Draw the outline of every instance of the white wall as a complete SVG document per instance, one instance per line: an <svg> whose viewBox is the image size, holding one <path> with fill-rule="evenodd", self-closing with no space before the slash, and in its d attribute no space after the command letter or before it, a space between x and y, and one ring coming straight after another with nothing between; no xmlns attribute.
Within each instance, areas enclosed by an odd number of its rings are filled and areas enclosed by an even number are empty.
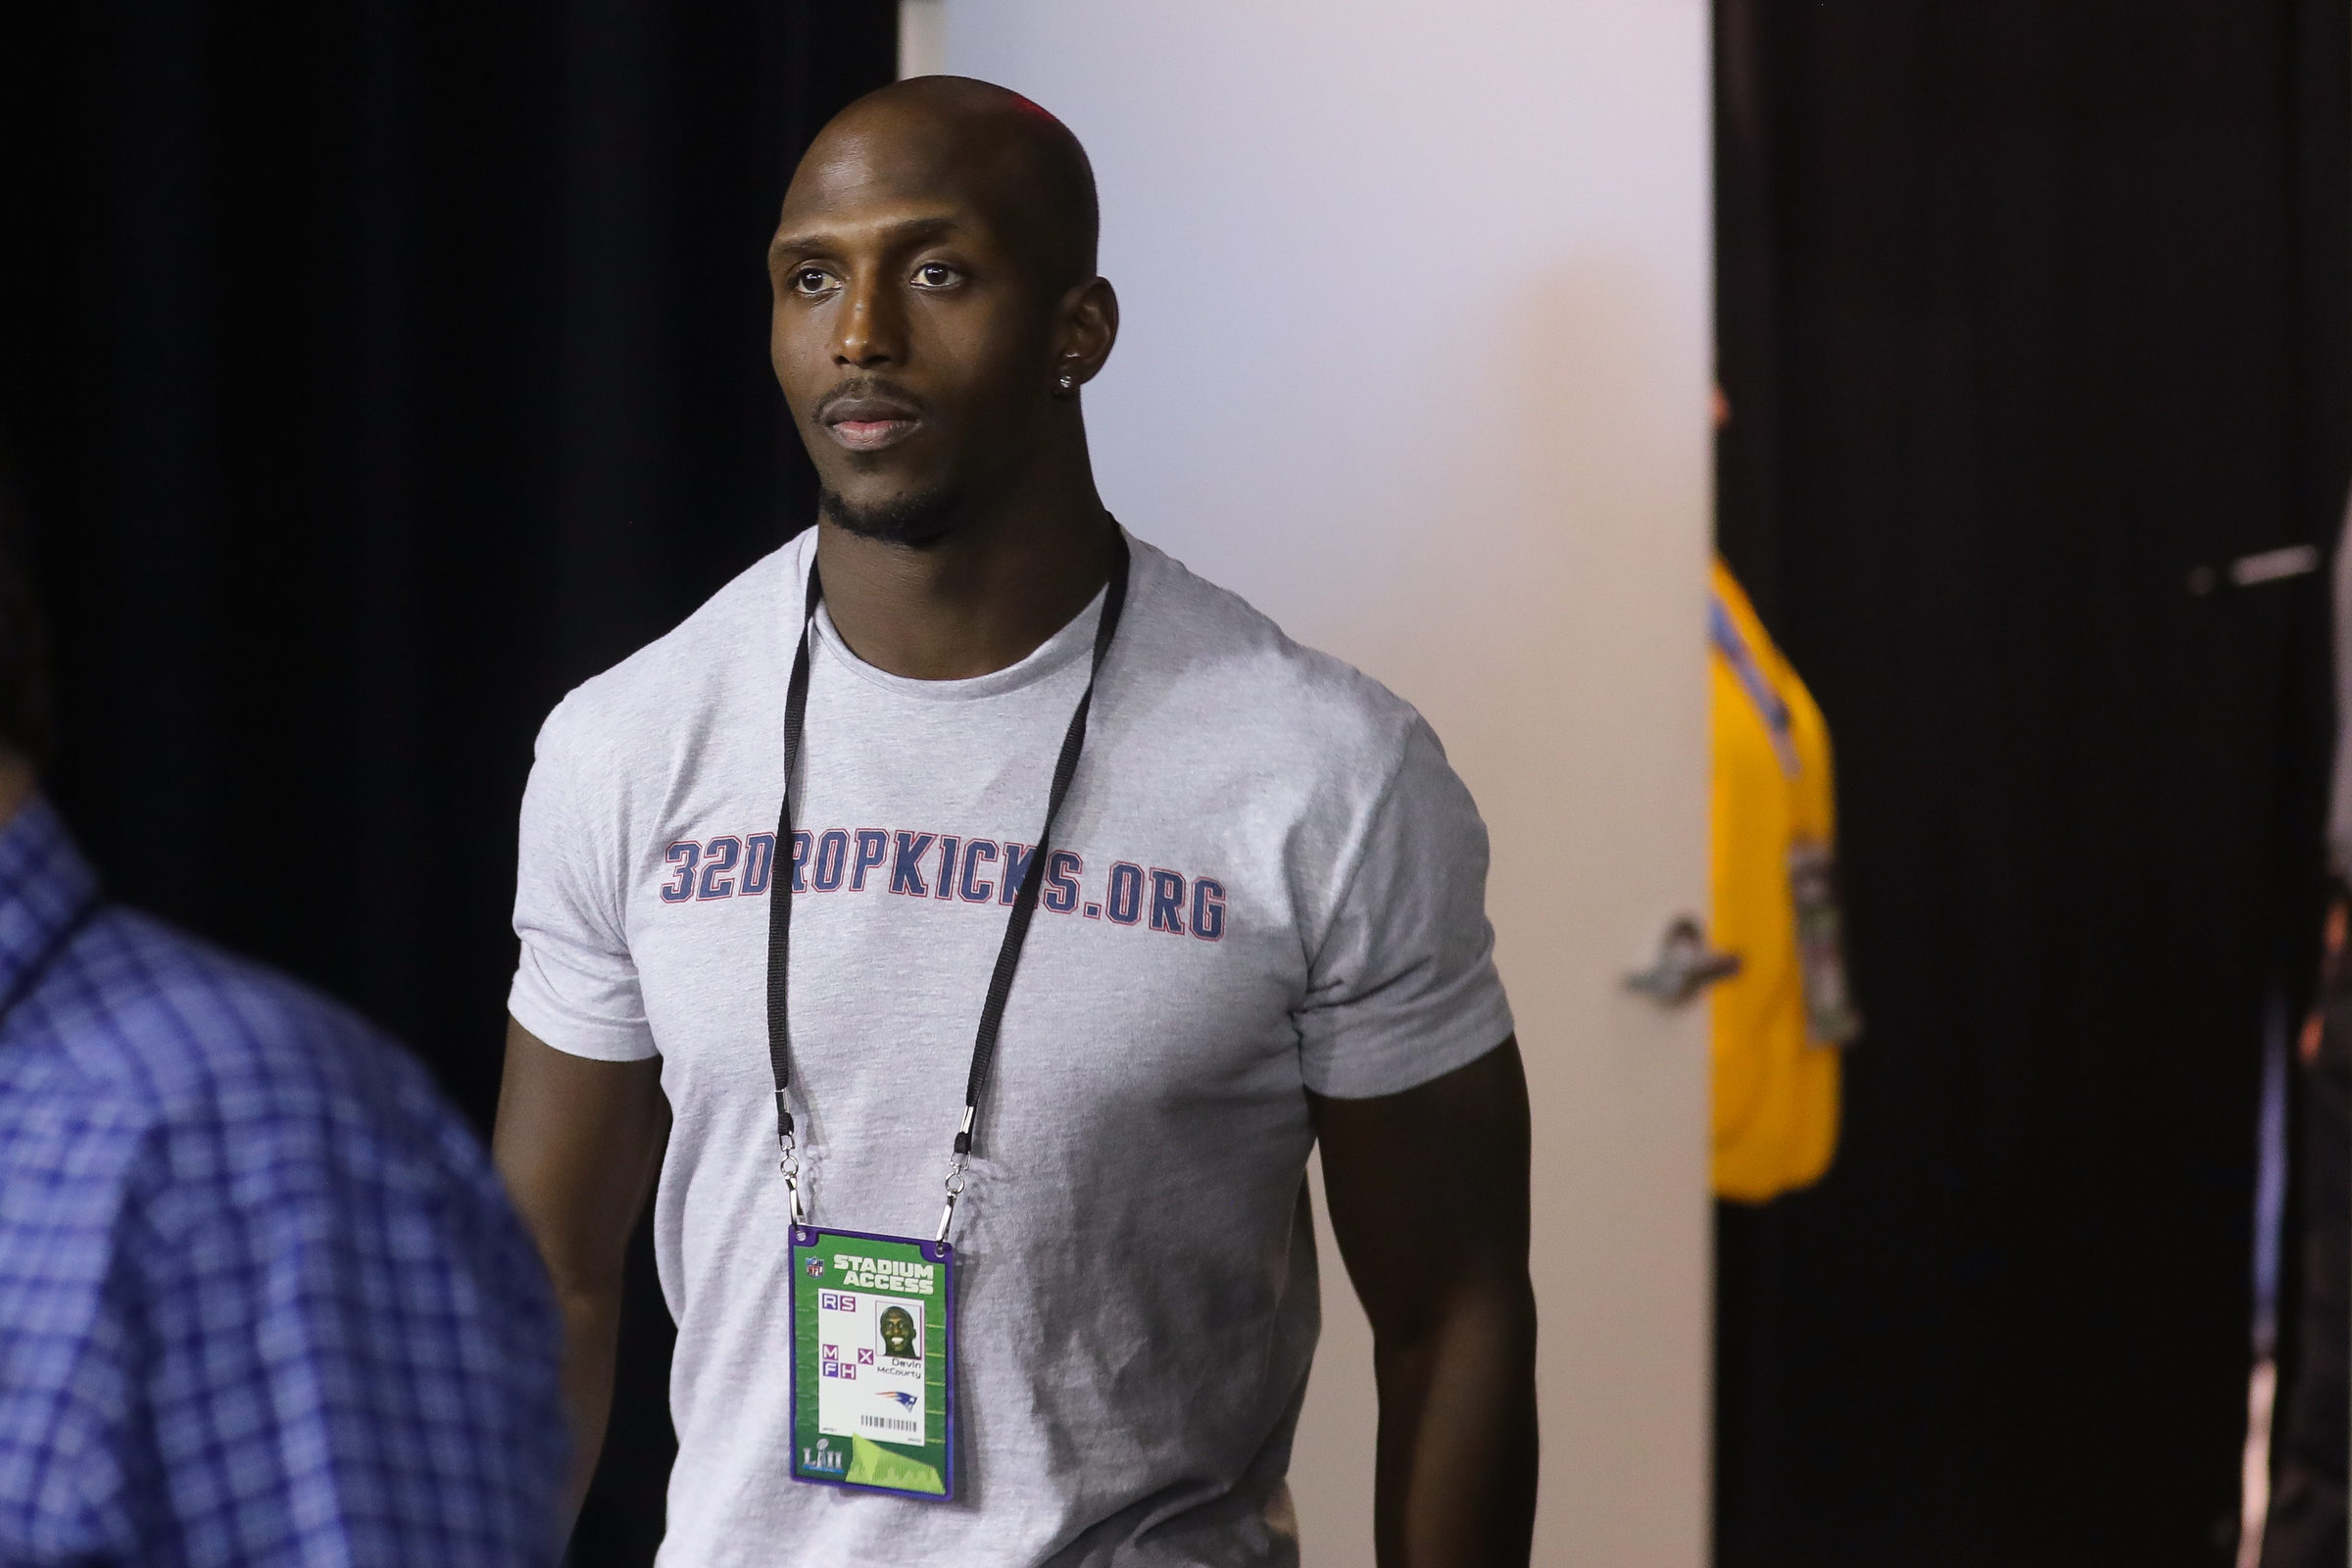
<svg viewBox="0 0 2352 1568"><path fill-rule="evenodd" d="M1704 908L1703 603L1708 506L1707 20L1704 0L946 0L910 63L981 76L1026 92L1068 122L1093 153L1104 205L1103 268L1124 302L1124 336L1086 403L1104 496L1123 521L1317 644L1370 670L1428 712L1487 814L1496 851L1491 897L1538 1108L1538 1282L1544 1315L1544 1484L1539 1561L1696 1568L1704 1554L1707 1222L1703 1041L1697 1015L1663 1017L1626 999L1616 981L1674 910ZM1327 1329L1294 1473L1309 1565L1369 1564L1370 1390L1368 1337L1327 1244Z"/></svg>

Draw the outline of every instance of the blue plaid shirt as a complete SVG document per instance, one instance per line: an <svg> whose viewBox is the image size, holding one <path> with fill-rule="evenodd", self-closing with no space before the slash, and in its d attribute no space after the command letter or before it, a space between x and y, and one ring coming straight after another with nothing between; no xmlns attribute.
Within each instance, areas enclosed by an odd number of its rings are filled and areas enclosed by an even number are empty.
<svg viewBox="0 0 2352 1568"><path fill-rule="evenodd" d="M34 800L0 834L0 1564L381 1565L463 1568L551 1561L566 1443L557 1385L559 1328L544 1272L477 1143L408 1057L340 1007L270 972L221 955L139 913L96 901L95 879L47 805Z"/></svg>

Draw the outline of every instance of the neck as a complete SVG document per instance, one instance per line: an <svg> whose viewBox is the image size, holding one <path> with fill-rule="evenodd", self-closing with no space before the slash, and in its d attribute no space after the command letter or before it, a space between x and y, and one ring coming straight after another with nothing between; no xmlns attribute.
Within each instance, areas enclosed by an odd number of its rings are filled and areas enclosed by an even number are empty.
<svg viewBox="0 0 2352 1568"><path fill-rule="evenodd" d="M1090 480L1063 497L1024 497L1022 504L978 510L938 541L914 547L871 540L820 519L817 546L828 614L843 641L863 661L894 675L930 680L968 679L1015 664L1068 623L1105 583L1110 558L1110 522Z"/></svg>

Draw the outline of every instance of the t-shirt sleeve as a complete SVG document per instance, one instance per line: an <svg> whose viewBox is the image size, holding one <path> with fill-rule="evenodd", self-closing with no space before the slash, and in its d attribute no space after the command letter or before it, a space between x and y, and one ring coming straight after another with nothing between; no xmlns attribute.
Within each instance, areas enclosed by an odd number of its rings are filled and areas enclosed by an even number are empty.
<svg viewBox="0 0 2352 1568"><path fill-rule="evenodd" d="M1484 906L1489 851L1486 830L1468 791L1450 767L1433 731L1417 718L1408 733L1400 762L1372 808L1344 864L1337 906L1310 962L1308 992L1298 1016L1304 1083L1310 1091L1334 1098L1360 1099L1403 1092L1479 1058L1512 1034L1512 1018L1493 958L1494 938Z"/></svg>
<svg viewBox="0 0 2352 1568"><path fill-rule="evenodd" d="M575 1055L608 1060L644 1059L658 1054L644 1008L637 970L625 936L622 908L626 880L615 823L580 809L577 771L581 749L572 733L566 708L560 706L542 728L520 816L514 928L521 947L508 1008L517 1022L548 1045Z"/></svg>

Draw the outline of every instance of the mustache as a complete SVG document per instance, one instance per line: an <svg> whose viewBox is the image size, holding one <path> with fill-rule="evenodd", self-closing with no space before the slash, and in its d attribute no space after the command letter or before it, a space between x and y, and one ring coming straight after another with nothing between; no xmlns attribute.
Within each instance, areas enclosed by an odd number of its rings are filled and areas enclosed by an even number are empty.
<svg viewBox="0 0 2352 1568"><path fill-rule="evenodd" d="M838 384L821 395L812 406L808 418L814 423L824 423L829 413L841 403L854 399L874 399L898 405L919 417L931 413L928 401L887 378L870 375L859 375Z"/></svg>

